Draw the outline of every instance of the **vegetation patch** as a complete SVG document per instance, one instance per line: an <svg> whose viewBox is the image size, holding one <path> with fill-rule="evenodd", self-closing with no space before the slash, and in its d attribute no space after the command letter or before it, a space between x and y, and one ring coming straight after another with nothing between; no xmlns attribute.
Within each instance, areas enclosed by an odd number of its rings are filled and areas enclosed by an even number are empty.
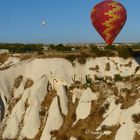
<svg viewBox="0 0 140 140"><path fill-rule="evenodd" d="M133 114L132 117L133 122L138 123L140 123L140 113L138 114Z"/></svg>
<svg viewBox="0 0 140 140"><path fill-rule="evenodd" d="M118 50L118 56L123 58L126 59L133 56L132 55L132 54L129 48L127 47L119 47Z"/></svg>
<svg viewBox="0 0 140 140"><path fill-rule="evenodd" d="M111 69L109 61L107 64L106 62L105 71L110 71L110 67Z"/></svg>
<svg viewBox="0 0 140 140"><path fill-rule="evenodd" d="M9 56L8 54L0 54L0 65L1 65L6 61L8 60Z"/></svg>
<svg viewBox="0 0 140 140"><path fill-rule="evenodd" d="M20 75L14 80L14 85L12 85L16 88L18 88L20 85L23 79L23 77L24 76Z"/></svg>
<svg viewBox="0 0 140 140"><path fill-rule="evenodd" d="M117 74L114 75L114 81L116 82L124 80L123 79L123 77L121 75Z"/></svg>
<svg viewBox="0 0 140 140"><path fill-rule="evenodd" d="M89 70L96 71L98 72L99 68L99 66L97 65L94 67L89 68Z"/></svg>
<svg viewBox="0 0 140 140"><path fill-rule="evenodd" d="M17 53L25 53L34 52L43 51L43 45L41 44L24 44L18 43L12 44L6 43L4 44L0 44L0 49L6 49L10 51L8 52Z"/></svg>
<svg viewBox="0 0 140 140"><path fill-rule="evenodd" d="M32 86L34 83L35 82L31 79L27 79L25 83L24 89L26 89L32 87Z"/></svg>

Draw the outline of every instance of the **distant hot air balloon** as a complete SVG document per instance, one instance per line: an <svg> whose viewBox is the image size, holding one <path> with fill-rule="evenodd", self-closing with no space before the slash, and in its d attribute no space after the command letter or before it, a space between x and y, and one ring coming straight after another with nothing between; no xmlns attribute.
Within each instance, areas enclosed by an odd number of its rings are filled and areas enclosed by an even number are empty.
<svg viewBox="0 0 140 140"><path fill-rule="evenodd" d="M41 24L44 26L46 25L46 21L44 19Z"/></svg>
<svg viewBox="0 0 140 140"><path fill-rule="evenodd" d="M123 27L126 21L127 17L127 12L125 8L121 3L111 0L104 0L104 1L96 5L93 9L90 16L93 25L97 31L102 37L108 45L111 45Z"/></svg>

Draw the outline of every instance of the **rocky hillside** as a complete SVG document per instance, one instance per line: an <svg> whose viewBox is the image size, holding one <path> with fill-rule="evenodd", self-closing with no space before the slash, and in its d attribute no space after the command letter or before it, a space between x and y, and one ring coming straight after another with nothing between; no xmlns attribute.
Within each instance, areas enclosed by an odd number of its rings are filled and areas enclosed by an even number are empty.
<svg viewBox="0 0 140 140"><path fill-rule="evenodd" d="M140 65L132 58L126 60L118 57L112 57L88 58L85 64L79 64L77 60L72 63L65 59L59 58L52 58L30 59L22 61L17 57L10 57L0 62L0 116L1 120L0 131L0 139L5 140L140 140Z"/></svg>

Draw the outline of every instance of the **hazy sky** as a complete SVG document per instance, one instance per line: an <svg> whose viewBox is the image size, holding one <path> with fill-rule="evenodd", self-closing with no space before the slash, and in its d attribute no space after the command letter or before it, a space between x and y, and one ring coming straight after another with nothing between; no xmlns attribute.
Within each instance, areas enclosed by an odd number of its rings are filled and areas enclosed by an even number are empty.
<svg viewBox="0 0 140 140"><path fill-rule="evenodd" d="M103 42L102 38L98 34L92 26L90 19L90 12L94 5L102 0L0 0L0 42L13 42L36 43L52 43L75 42ZM140 0L117 0L120 2L127 8L128 14L127 22L125 26L120 34L115 41L120 42L125 42L140 41ZM42 20L48 21L46 26L41 25Z"/></svg>

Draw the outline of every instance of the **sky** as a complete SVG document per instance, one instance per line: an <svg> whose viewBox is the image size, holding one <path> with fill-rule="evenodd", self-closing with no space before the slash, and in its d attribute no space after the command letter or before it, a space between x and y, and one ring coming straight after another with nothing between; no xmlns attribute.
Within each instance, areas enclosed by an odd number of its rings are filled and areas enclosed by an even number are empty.
<svg viewBox="0 0 140 140"><path fill-rule="evenodd" d="M65 42L75 43L82 42L80 43L103 42L103 40L93 27L90 20L90 13L93 7L102 0L0 0L0 42L19 43L42 43L46 44L49 43L67 43ZM116 0L123 4L126 7L128 16L127 21L123 29L114 42L136 42L140 41L140 0ZM44 27L41 23L45 20L47 24Z"/></svg>

